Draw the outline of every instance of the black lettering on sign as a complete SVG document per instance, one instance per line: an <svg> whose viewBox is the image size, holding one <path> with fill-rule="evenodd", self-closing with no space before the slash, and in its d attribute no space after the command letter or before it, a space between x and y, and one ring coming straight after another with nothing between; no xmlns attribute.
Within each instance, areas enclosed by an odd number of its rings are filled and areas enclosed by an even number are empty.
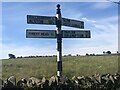
<svg viewBox="0 0 120 90"><path fill-rule="evenodd" d="M44 36L44 33L42 33L40 34Z"/></svg>
<svg viewBox="0 0 120 90"><path fill-rule="evenodd" d="M35 33L32 33L32 35L35 35Z"/></svg>
<svg viewBox="0 0 120 90"><path fill-rule="evenodd" d="M55 34L51 33L51 37L52 36Z"/></svg>
<svg viewBox="0 0 120 90"><path fill-rule="evenodd" d="M45 36L48 36L49 34L50 33L45 33Z"/></svg>

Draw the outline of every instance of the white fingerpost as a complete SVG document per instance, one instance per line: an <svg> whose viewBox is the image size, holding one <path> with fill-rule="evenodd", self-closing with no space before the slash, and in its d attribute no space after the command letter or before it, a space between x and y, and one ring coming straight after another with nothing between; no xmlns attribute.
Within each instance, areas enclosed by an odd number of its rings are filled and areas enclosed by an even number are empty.
<svg viewBox="0 0 120 90"><path fill-rule="evenodd" d="M58 4L57 3L56 15L55 17L51 16L41 16L31 15L27 15L27 24L41 24L52 25L56 25L56 31L54 30L43 30L27 29L26 32L26 38L47 38L56 39L57 37L57 75L59 79L60 79L60 78L62 75L62 38L90 38L91 36L91 34L89 30L84 31L82 30L78 31L80 30L61 30L62 25L63 26L66 26L71 27L84 29L84 22L82 21L71 19L66 18L62 18L60 9L60 5Z"/></svg>
<svg viewBox="0 0 120 90"><path fill-rule="evenodd" d="M58 3L57 7L56 18L56 29L57 43L57 75L59 78L62 74L62 37L61 34L62 36L61 31L61 23L62 25L61 19L61 15L60 6Z"/></svg>

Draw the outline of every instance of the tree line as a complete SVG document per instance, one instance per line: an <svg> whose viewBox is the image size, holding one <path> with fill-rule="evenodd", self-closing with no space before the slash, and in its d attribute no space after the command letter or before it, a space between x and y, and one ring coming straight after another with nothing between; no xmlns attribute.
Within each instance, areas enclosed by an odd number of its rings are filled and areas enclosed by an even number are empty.
<svg viewBox="0 0 120 90"><path fill-rule="evenodd" d="M58 55L47 56L49 55L43 56L23 56L25 57L21 56L17 57L13 54L9 54L8 53L9 59L22 58L33 58L46 57L56 57ZM103 54L94 54L96 53L91 54L87 53L84 55L89 56L96 56L105 55L109 55L113 54L111 51L105 51L107 52L103 51ZM72 56L72 54L67 54L69 55L63 55L66 56ZM76 54L75 56L82 56L80 54ZM120 54L118 51L114 54L119 54Z"/></svg>

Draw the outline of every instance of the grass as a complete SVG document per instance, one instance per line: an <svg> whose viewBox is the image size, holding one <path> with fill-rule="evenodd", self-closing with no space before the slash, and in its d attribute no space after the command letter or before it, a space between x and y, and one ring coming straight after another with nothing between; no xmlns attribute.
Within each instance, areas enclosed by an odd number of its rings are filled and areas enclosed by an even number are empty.
<svg viewBox="0 0 120 90"><path fill-rule="evenodd" d="M16 76L18 80L22 78L26 78L29 77L34 76L41 79L44 76L48 78L52 76L52 75L56 75L57 67L56 57L42 57L38 58L28 58L14 59L10 59L2 60L2 78L5 79L12 75ZM71 56L63 57L63 75L64 75L70 78L74 76L91 75L95 74L96 73L101 73L99 74L108 73L115 74L113 73L118 72L118 56L116 55L109 55L107 56Z"/></svg>

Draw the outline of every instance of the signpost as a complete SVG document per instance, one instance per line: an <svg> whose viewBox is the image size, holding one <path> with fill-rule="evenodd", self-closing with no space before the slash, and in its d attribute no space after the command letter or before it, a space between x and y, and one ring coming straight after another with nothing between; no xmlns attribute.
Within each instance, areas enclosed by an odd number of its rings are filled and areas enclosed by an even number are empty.
<svg viewBox="0 0 120 90"><path fill-rule="evenodd" d="M54 38L52 39L57 38L57 35L55 30L39 30L27 29L26 32L26 38ZM64 38L90 38L90 31L88 30L81 31L75 30L62 30L61 33L61 37Z"/></svg>
<svg viewBox="0 0 120 90"><path fill-rule="evenodd" d="M75 30L77 31L73 30L62 30L62 38L90 38L90 31L81 31Z"/></svg>
<svg viewBox="0 0 120 90"><path fill-rule="evenodd" d="M56 31L54 30L36 30L28 29L26 32L26 38L56 38Z"/></svg>
<svg viewBox="0 0 120 90"><path fill-rule="evenodd" d="M30 24L45 24L52 25L56 25L56 21L55 23L56 20L56 17L50 16L52 17L48 16L41 16L31 15L27 15L27 23ZM74 20L65 18L61 18L62 25L65 26L73 27L78 28L84 29L84 22L82 21Z"/></svg>
<svg viewBox="0 0 120 90"><path fill-rule="evenodd" d="M62 18L62 25L65 26L73 27L78 28L84 29L84 22L82 21L75 20L64 18Z"/></svg>
<svg viewBox="0 0 120 90"><path fill-rule="evenodd" d="M27 15L27 23L30 24L42 24L55 25L56 24L55 20L56 18L55 17L43 16L39 16L31 15Z"/></svg>
<svg viewBox="0 0 120 90"><path fill-rule="evenodd" d="M51 16L52 17L48 16L39 16L31 15L27 15L27 23L30 24L43 24L52 25L56 25L56 30L37 30L27 29L26 33L26 37L29 38L56 38L57 40L57 75L59 78L62 74L62 38L90 38L91 36L90 31L88 30L84 31L86 30L83 31L83 30L78 31L80 30L61 30L61 26L67 26L71 27L84 29L84 22L82 21L75 20L64 18L62 18L60 9L60 5L58 3L57 8L56 16L55 17Z"/></svg>

